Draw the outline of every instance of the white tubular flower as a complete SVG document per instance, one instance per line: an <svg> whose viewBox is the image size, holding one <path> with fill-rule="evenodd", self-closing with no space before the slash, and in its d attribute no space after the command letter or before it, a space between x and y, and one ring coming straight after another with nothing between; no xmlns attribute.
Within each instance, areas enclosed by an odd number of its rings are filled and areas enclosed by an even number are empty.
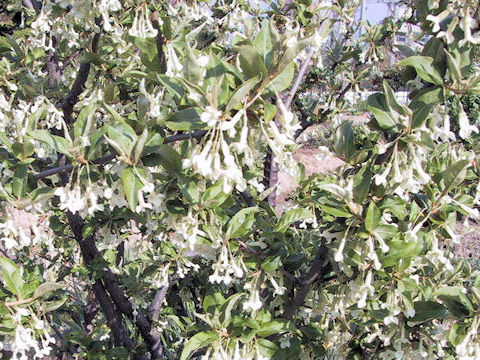
<svg viewBox="0 0 480 360"><path fill-rule="evenodd" d="M73 213L77 213L85 208L87 204L86 200L81 191L80 186L75 185L73 189L67 189L64 187L60 187L55 190L54 194L60 197L60 204L59 206L61 210L69 210Z"/></svg>
<svg viewBox="0 0 480 360"><path fill-rule="evenodd" d="M263 304L260 298L258 290L255 289L251 294L249 300L244 303L243 304L243 309L246 310L250 310L255 311L259 310L262 306Z"/></svg>
<svg viewBox="0 0 480 360"><path fill-rule="evenodd" d="M418 157L414 156L413 163L413 168L416 172L418 176L419 183L423 185L424 184L426 184L431 181L431 177L423 170L422 166Z"/></svg>
<svg viewBox="0 0 480 360"><path fill-rule="evenodd" d="M339 246L336 252L335 251L334 260L337 262L342 262L344 259L343 252L346 242L346 236L344 236L341 241Z"/></svg>
<svg viewBox="0 0 480 360"><path fill-rule="evenodd" d="M426 17L426 20L430 21L433 23L433 27L432 31L435 33L439 32L440 30L440 24L450 13L450 11L449 10L445 10L436 16L432 15L431 14Z"/></svg>
<svg viewBox="0 0 480 360"><path fill-rule="evenodd" d="M455 38L453 33L455 30L458 23L459 22L458 17L454 17L451 21L446 31L441 31L437 34L437 38L445 38L447 44L450 44L454 42Z"/></svg>
<svg viewBox="0 0 480 360"><path fill-rule="evenodd" d="M389 163L385 169L381 174L375 174L373 178L375 181L375 183L377 186L382 185L386 185L387 183L386 179L390 172L392 167L392 163Z"/></svg>
<svg viewBox="0 0 480 360"><path fill-rule="evenodd" d="M478 37L472 36L471 30L475 27L475 20L471 17L470 12L468 6L465 6L463 10L463 15L464 15L461 21L460 22L460 27L464 32L464 39L459 42L459 46L462 47L467 44L470 43L476 45L480 44L480 37Z"/></svg>
<svg viewBox="0 0 480 360"><path fill-rule="evenodd" d="M103 0L99 3L98 8L99 12L100 12L103 19L103 29L108 32L112 31L112 27L110 23L109 11L113 11L111 12L117 11L122 9L122 6L119 0Z"/></svg>
<svg viewBox="0 0 480 360"><path fill-rule="evenodd" d="M146 38L155 37L158 31L154 28L149 18L149 10L143 6L136 10L134 19L131 27L129 31L128 30L129 35L136 37Z"/></svg>
<svg viewBox="0 0 480 360"><path fill-rule="evenodd" d="M364 280L360 275L355 281L350 283L350 287L352 291L358 299L357 303L357 307L361 309L365 307L368 296L373 296L375 290L372 284L373 275L372 270L369 270Z"/></svg>
<svg viewBox="0 0 480 360"><path fill-rule="evenodd" d="M217 124L221 118L222 112L211 106L207 106L202 114L201 113L200 120L205 123L209 126L213 126Z"/></svg>
<svg viewBox="0 0 480 360"><path fill-rule="evenodd" d="M468 117L463 108L462 104L460 102L458 107L459 127L460 127L459 134L462 139L470 138L469 137L471 136L472 132L479 133L479 129L475 126L474 125L470 125Z"/></svg>
<svg viewBox="0 0 480 360"><path fill-rule="evenodd" d="M380 245L382 252L386 253L389 251L389 247L385 242L384 240L377 232L373 231L372 230L372 234Z"/></svg>
<svg viewBox="0 0 480 360"><path fill-rule="evenodd" d="M197 60L197 64L202 67L206 67L208 64L210 60L210 57L207 55L201 55Z"/></svg>
<svg viewBox="0 0 480 360"><path fill-rule="evenodd" d="M173 45L171 42L167 42L166 46L165 44L166 49L165 53L167 62L167 70L165 74L168 76L180 76L182 75L183 67L178 58Z"/></svg>

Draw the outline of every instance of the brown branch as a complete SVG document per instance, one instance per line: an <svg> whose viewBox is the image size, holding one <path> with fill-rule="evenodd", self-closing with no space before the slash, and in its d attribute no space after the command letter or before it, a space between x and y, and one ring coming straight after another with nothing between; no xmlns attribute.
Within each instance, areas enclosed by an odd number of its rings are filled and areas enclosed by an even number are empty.
<svg viewBox="0 0 480 360"><path fill-rule="evenodd" d="M132 304L128 300L123 293L110 269L106 268L102 273L101 279L97 279L93 284L92 288L103 312L107 319L107 323L113 334L115 345L120 346L124 346L130 350L135 349L135 344L130 338L126 329L123 325L122 318L122 313L126 314L130 319L134 319ZM93 234L85 239L83 236L84 221L79 215L67 211L67 216L70 227L80 247L85 263L88 265L96 258L103 258L96 246ZM70 92L62 104L62 107L66 123L73 123L72 115L74 106L78 101L79 96L84 90L90 69L90 63L86 62L81 64L75 81ZM150 335L150 321L140 314L135 318L136 324L145 340L149 343L152 359L159 359L162 355L162 350L158 334L156 339ZM66 156L59 154L60 171L56 172L61 174L62 182L64 186L68 183L68 176L66 172L74 168L65 164ZM100 33L96 33L92 41L92 51L97 52L99 43ZM95 161L100 163L112 160L116 156L112 155L108 155ZM142 360L148 359L146 355L142 354L135 357L135 359ZM54 169L50 169L50 174L52 174ZM95 23L99 24L98 18ZM116 311L117 307L121 312Z"/></svg>
<svg viewBox="0 0 480 360"><path fill-rule="evenodd" d="M61 79L61 72L59 69L57 52L58 40L57 36L52 36L52 47L54 48L49 50L47 56L46 65L48 84L51 87L59 83Z"/></svg>
<svg viewBox="0 0 480 360"><path fill-rule="evenodd" d="M189 139L197 139L202 137L209 131L205 130L200 130L187 134L180 134L169 136L164 139L164 144L166 144ZM69 172L73 170L75 166L71 164L64 165L45 170L35 175L36 180L40 179L57 174ZM99 165L107 163L111 161L117 157L113 154L109 154L91 161L92 164Z"/></svg>
<svg viewBox="0 0 480 360"><path fill-rule="evenodd" d="M163 302L166 296L168 290L168 286L164 284L156 293L154 299L151 304L149 308L149 312L151 313L151 318L154 322L158 321L160 311L162 307Z"/></svg>
<svg viewBox="0 0 480 360"><path fill-rule="evenodd" d="M278 182L278 178L279 168L274 155L271 149L268 149L264 163L264 178L263 183L266 188L273 188ZM306 58L302 64L291 88L288 96L284 103L286 110L288 111L304 77L313 56L313 50L309 50ZM268 203L274 208L276 204L277 195L275 189L268 195L267 199ZM277 108L277 115L275 121L276 125L280 128L281 126L278 117L280 113Z"/></svg>
<svg viewBox="0 0 480 360"><path fill-rule="evenodd" d="M151 322L140 312L135 317L132 304L125 295L119 285L114 275L107 266L101 272L102 286L103 290L109 293L109 297L117 309L131 320L133 320L140 333L149 346L152 359L161 359L163 356L163 349L162 349L159 335L151 329ZM96 246L93 235L83 239L82 232L84 224L83 220L79 215L75 215L68 211L67 215L71 229L74 233L76 241L79 243L82 254L87 264L94 259L102 259L103 257ZM101 300L98 296L97 289L95 294L100 303L103 311L104 309Z"/></svg>
<svg viewBox="0 0 480 360"><path fill-rule="evenodd" d="M321 274L321 272L325 266L325 263L327 259L328 248L323 240L322 243L318 249L316 255L308 273L307 273L305 277L299 280L300 288L297 292L292 302L291 307L287 308L285 312L284 317L289 320L293 318L298 310L300 306L304 304L305 299L308 294L311 285Z"/></svg>
<svg viewBox="0 0 480 360"><path fill-rule="evenodd" d="M79 100L80 94L84 91L86 82L88 78L89 72L91 67L91 63L87 61L80 64L77 76L71 89L69 93L63 101L60 107L62 108L64 115L64 119L67 124L73 123L72 115L74 106ZM97 32L94 36L92 41L91 50L94 53L98 51L99 42L101 33ZM100 23L100 19L96 19L95 21L98 26Z"/></svg>
<svg viewBox="0 0 480 360"><path fill-rule="evenodd" d="M306 57L299 70L299 72L289 93L289 95L286 101L285 102L285 106L287 109L290 107L293 100L297 92L299 87L302 82L305 75L307 69L310 64L313 54L313 50L310 49L308 52Z"/></svg>
<svg viewBox="0 0 480 360"><path fill-rule="evenodd" d="M155 11L152 15L151 19L153 27L157 30L156 43L158 58L161 73L165 73L166 71L166 58L165 53L163 48L165 41L165 40L162 33L162 29L160 25L159 20L158 11Z"/></svg>

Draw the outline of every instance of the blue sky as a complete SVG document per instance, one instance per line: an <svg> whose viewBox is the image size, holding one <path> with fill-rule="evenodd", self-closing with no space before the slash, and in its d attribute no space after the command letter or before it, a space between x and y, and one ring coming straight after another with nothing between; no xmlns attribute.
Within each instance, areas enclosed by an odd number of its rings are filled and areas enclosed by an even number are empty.
<svg viewBox="0 0 480 360"><path fill-rule="evenodd" d="M389 10L387 5L386 4L378 3L367 3L366 5L366 9L365 18L373 25L380 23L383 19L389 15Z"/></svg>

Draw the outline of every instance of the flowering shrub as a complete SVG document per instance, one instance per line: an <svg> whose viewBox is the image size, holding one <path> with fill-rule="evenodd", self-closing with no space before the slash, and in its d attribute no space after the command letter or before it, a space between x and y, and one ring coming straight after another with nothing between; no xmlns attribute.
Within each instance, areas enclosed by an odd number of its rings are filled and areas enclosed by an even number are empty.
<svg viewBox="0 0 480 360"><path fill-rule="evenodd" d="M480 355L480 277L451 254L458 220L477 216L480 198L476 146L478 124L462 106L462 96L480 95L480 77L472 57L480 40L477 9L465 6L462 1L407 1L404 18L368 27L365 36L356 36L358 0L267 2L255 6L246 1L181 1L149 2L126 0L23 0L20 25L9 35L0 36L0 196L4 213L0 227L0 352L4 359L237 359L478 359ZM341 119L338 114L347 111L342 100L347 90L372 79L401 22L414 22L430 40L422 47L402 50L409 55L396 64L410 90L409 104L398 103L388 82L367 100L372 119L363 125L340 120L330 145L322 150L342 159L346 164L333 174L306 177L304 168L292 158L296 139L314 120ZM291 106L309 67L318 67L322 77L315 117L297 102L296 112ZM274 212L277 171L291 173L301 184L282 214Z"/></svg>

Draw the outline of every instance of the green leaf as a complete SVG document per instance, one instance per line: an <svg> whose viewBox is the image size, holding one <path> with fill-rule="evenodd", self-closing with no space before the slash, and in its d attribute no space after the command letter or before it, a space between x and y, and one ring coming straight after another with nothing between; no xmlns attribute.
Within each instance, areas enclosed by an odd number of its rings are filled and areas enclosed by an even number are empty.
<svg viewBox="0 0 480 360"><path fill-rule="evenodd" d="M458 287L448 286L447 287L443 287L434 291L432 296L437 298L442 301L442 302L455 317L464 317L469 316L473 314L474 310L473 306L467 296L463 293L462 288Z"/></svg>
<svg viewBox="0 0 480 360"><path fill-rule="evenodd" d="M275 319L269 322L261 324L259 329L256 332L258 336L263 337L267 337L271 335L278 334L291 331L296 331L293 325L290 321L283 319Z"/></svg>
<svg viewBox="0 0 480 360"><path fill-rule="evenodd" d="M57 290L65 287L64 283L46 282L41 284L36 288L34 292L33 297L36 298L40 297Z"/></svg>
<svg viewBox="0 0 480 360"><path fill-rule="evenodd" d="M338 156L348 160L353 155L355 150L354 145L354 140L355 140L352 126L352 122L346 121L339 125L336 130L333 139L334 143L333 147L335 152Z"/></svg>
<svg viewBox="0 0 480 360"><path fill-rule="evenodd" d="M457 83L461 83L462 79L462 76L460 66L455 58L445 49L446 58L451 80L453 80Z"/></svg>
<svg viewBox="0 0 480 360"><path fill-rule="evenodd" d="M236 213L231 219L228 224L226 235L227 239L242 237L250 231L253 224L255 220L254 214L260 211L260 208L256 207L251 207L243 209Z"/></svg>
<svg viewBox="0 0 480 360"><path fill-rule="evenodd" d="M277 270L282 264L281 257L279 256L269 256L262 262L261 266L265 271L269 272Z"/></svg>
<svg viewBox="0 0 480 360"><path fill-rule="evenodd" d="M137 109L137 118L141 121L143 120L148 110L149 106L149 101L146 95L142 93L140 93L137 98L137 103L136 101Z"/></svg>
<svg viewBox="0 0 480 360"><path fill-rule="evenodd" d="M260 354L265 357L271 359L275 354L278 350L278 347L271 341L266 339L260 338L256 340Z"/></svg>
<svg viewBox="0 0 480 360"><path fill-rule="evenodd" d="M24 283L22 276L21 269L11 260L5 257L0 257L0 267L2 270L2 275L3 281L6 287L9 291L15 295L20 296Z"/></svg>
<svg viewBox="0 0 480 360"><path fill-rule="evenodd" d="M175 149L168 145L166 144L160 146L160 148L154 153L158 159L159 164L166 170L173 173L180 173L182 170L182 158Z"/></svg>
<svg viewBox="0 0 480 360"><path fill-rule="evenodd" d="M414 322L423 322L434 319L440 319L444 318L447 314L447 309L441 304L437 302L431 301L418 301L414 303L415 316L408 320Z"/></svg>
<svg viewBox="0 0 480 360"><path fill-rule="evenodd" d="M143 155L147 155L159 150L161 147L163 143L164 139L159 133L149 133L148 139L145 145L142 156Z"/></svg>
<svg viewBox="0 0 480 360"><path fill-rule="evenodd" d="M103 103L103 105L107 111L111 114L115 121L115 122L120 123L125 123L125 119L113 108L109 105L105 103Z"/></svg>
<svg viewBox="0 0 480 360"><path fill-rule="evenodd" d="M313 215L311 211L307 209L303 208L299 208L297 209L293 209L283 213L279 221L276 226L276 232L285 232L291 224L305 219L313 217Z"/></svg>
<svg viewBox="0 0 480 360"><path fill-rule="evenodd" d="M246 79L250 79L260 75L265 78L268 74L268 71L261 57L258 53L254 46L244 45L238 49L239 54L240 66Z"/></svg>
<svg viewBox="0 0 480 360"><path fill-rule="evenodd" d="M132 153L132 156L133 164L137 164L141 157L143 153L148 136L148 131L146 127L138 139L134 146Z"/></svg>
<svg viewBox="0 0 480 360"><path fill-rule="evenodd" d="M137 140L137 136L133 128L126 123L120 122L112 126L107 126L107 132L108 138L106 138L109 144L116 150L118 154L125 156L130 157L134 146Z"/></svg>
<svg viewBox="0 0 480 360"><path fill-rule="evenodd" d="M397 264L400 259L403 259L404 261L408 261L413 258L420 254L423 248L421 241L411 242L407 242L400 240L393 240L387 243L390 249L386 254L380 257L380 261L384 267L389 267Z"/></svg>
<svg viewBox="0 0 480 360"><path fill-rule="evenodd" d="M467 168L471 165L471 161L467 159L461 160L451 165L445 170L441 174L441 179L443 180L444 190L442 191L447 192L453 188L461 184L464 180L467 172Z"/></svg>
<svg viewBox="0 0 480 360"><path fill-rule="evenodd" d="M144 186L142 181L137 177L137 171L145 179L145 174L142 168L134 167L130 166L124 169L121 174L121 178L125 195L131 211L135 213L138 202L138 191Z"/></svg>
<svg viewBox="0 0 480 360"><path fill-rule="evenodd" d="M279 74L273 77L270 83L267 88L267 94L269 94L269 90L273 95L276 91L278 93L283 91L291 85L295 75L295 64L292 62L285 67Z"/></svg>
<svg viewBox="0 0 480 360"><path fill-rule="evenodd" d="M98 66L100 66L102 63L101 58L98 53L92 52L87 51L85 52L84 52L81 58L81 62L86 63L92 63Z"/></svg>
<svg viewBox="0 0 480 360"><path fill-rule="evenodd" d="M271 72L276 61L278 57L281 44L280 40L280 36L278 32L275 28L271 20L262 20L262 26L254 41L254 46L258 53L262 58L264 63L269 71Z"/></svg>
<svg viewBox="0 0 480 360"><path fill-rule="evenodd" d="M222 326L226 328L227 327L229 326L231 319L231 313L238 301L241 297L245 296L245 294L243 293L238 293L230 296L222 306L221 317Z"/></svg>
<svg viewBox="0 0 480 360"><path fill-rule="evenodd" d="M226 106L225 113L227 113L238 105L241 104L242 100L246 97L259 81L260 80L260 76L256 76L246 81L239 87L237 88L230 98Z"/></svg>
<svg viewBox="0 0 480 360"><path fill-rule="evenodd" d="M340 217L349 218L353 216L354 215L350 212L348 210L342 203L342 205L334 206L327 204L320 204L321 209L327 213L336 217Z"/></svg>
<svg viewBox="0 0 480 360"><path fill-rule="evenodd" d="M411 56L397 63L398 66L412 66L416 71L418 75L421 78L426 81L438 85L443 85L443 77L434 65L434 60L432 57L424 56Z"/></svg>
<svg viewBox="0 0 480 360"><path fill-rule="evenodd" d="M374 202L370 202L370 203L367 210L365 220L365 229L370 232L371 231L375 230L379 223L381 218L381 213Z"/></svg>
<svg viewBox="0 0 480 360"><path fill-rule="evenodd" d="M181 354L180 360L188 360L195 351L210 344L215 341L219 340L219 336L216 332L212 331L205 331L196 334L188 340Z"/></svg>
<svg viewBox="0 0 480 360"><path fill-rule="evenodd" d="M201 190L197 183L194 179L179 177L178 180L178 185L182 193L189 202L193 204L197 204L200 200L201 194Z"/></svg>
<svg viewBox="0 0 480 360"><path fill-rule="evenodd" d="M65 138L58 136L50 134L47 130L37 130L35 131L31 131L26 134L34 139L44 143L52 147L58 152L73 158L73 156L69 150L69 143Z"/></svg>
<svg viewBox="0 0 480 360"><path fill-rule="evenodd" d="M199 55L194 54L194 53L188 42L185 48L185 53L186 55L184 63L184 74L186 79L191 82L196 84L200 82L203 78L203 68L199 65L197 60Z"/></svg>
<svg viewBox="0 0 480 360"><path fill-rule="evenodd" d="M15 170L13 179L12 180L12 185L13 195L19 199L24 198L27 192L27 184L28 180L27 173L28 166L26 165L21 165Z"/></svg>
<svg viewBox="0 0 480 360"><path fill-rule="evenodd" d="M80 112L74 124L74 138L77 139L82 136L88 136L92 126L92 121L94 113L94 108L95 104L92 100L89 105L83 108Z"/></svg>
<svg viewBox="0 0 480 360"><path fill-rule="evenodd" d="M368 109L372 112L378 125L381 129L388 130L396 128L399 124L396 118L390 113L386 100L385 95L380 93L376 93L369 96L367 100L367 105Z"/></svg>
<svg viewBox="0 0 480 360"><path fill-rule="evenodd" d="M11 146L11 150L17 159L22 160L24 160L28 158L35 153L35 149L33 145L30 141L25 141L27 142L19 143L21 142L16 142L12 145ZM3 135L3 133L0 133L1 134Z"/></svg>
<svg viewBox="0 0 480 360"><path fill-rule="evenodd" d="M15 52L17 56L17 60L18 62L22 61L25 57L25 55L23 51L16 41L12 36L5 34L4 36L7 40Z"/></svg>
<svg viewBox="0 0 480 360"><path fill-rule="evenodd" d="M87 157L88 160L92 160L96 158L96 153L97 153L99 149L98 145L101 144L101 140L104 139L104 136L107 130L106 127L102 127L102 128L94 133L90 136L90 144L88 152Z"/></svg>
<svg viewBox="0 0 480 360"><path fill-rule="evenodd" d="M385 97L386 102L388 109L391 109L396 112L404 116L410 116L411 114L411 110L397 101L393 90L390 86L386 80L383 81L383 86Z"/></svg>
<svg viewBox="0 0 480 360"><path fill-rule="evenodd" d="M205 312L213 314L214 310L217 308L221 307L226 301L226 300L222 295L220 292L215 292L209 294L204 297L203 304L203 309Z"/></svg>
<svg viewBox="0 0 480 360"><path fill-rule="evenodd" d="M413 110L413 118L411 128L414 129L421 127L425 122L428 118L431 111L435 106L443 101L443 88L439 86L429 87L423 89L418 92L408 106Z"/></svg>
<svg viewBox="0 0 480 360"><path fill-rule="evenodd" d="M223 192L223 178L207 188L207 189L202 195L202 205L208 208L215 208L219 206L225 202L225 201L230 195Z"/></svg>
<svg viewBox="0 0 480 360"><path fill-rule="evenodd" d="M0 143L4 146L10 151L12 150L12 144L10 140L9 140L7 136L4 132L0 132Z"/></svg>
<svg viewBox="0 0 480 360"><path fill-rule="evenodd" d="M363 166L354 177L353 198L356 203L361 204L366 198L369 192L372 178L372 172L369 166Z"/></svg>
<svg viewBox="0 0 480 360"><path fill-rule="evenodd" d="M63 298L59 300L49 301L45 301L41 303L41 309L43 313L46 313L54 311L58 309L67 301L67 297L63 297Z"/></svg>
<svg viewBox="0 0 480 360"><path fill-rule="evenodd" d="M189 107L191 108L184 109L172 114L165 119L165 126L172 130L177 131L187 131L206 128L207 124L200 120L202 109L197 107Z"/></svg>

